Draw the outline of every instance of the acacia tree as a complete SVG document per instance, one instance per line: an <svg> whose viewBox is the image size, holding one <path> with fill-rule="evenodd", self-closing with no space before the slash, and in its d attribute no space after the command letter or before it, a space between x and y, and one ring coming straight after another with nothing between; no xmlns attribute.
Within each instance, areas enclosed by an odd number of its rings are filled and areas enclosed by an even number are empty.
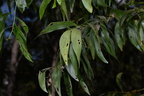
<svg viewBox="0 0 144 96"><path fill-rule="evenodd" d="M129 40L139 51L143 52L144 48L144 41L143 10L144 12L143 6L144 2L142 0L134 1L136 0L131 0L127 2L110 0L81 0L77 1L73 0L44 0L41 2L37 1L40 6L38 6L38 12L36 11L39 15L39 20L48 21L48 22L45 22L46 26L39 34L36 38L38 38L42 35L50 34L52 32L63 32L57 44L53 44L54 53L52 67L46 68L40 71L38 75L38 78L41 89L45 92L50 96L54 96L56 91L59 96L61 96L61 87L64 81L66 91L69 96L73 96L73 88L71 80L74 79L89 96L90 92L85 82L84 77L92 81L94 77L93 69L92 66L91 61L94 60L99 64L104 63L111 63L107 56L108 54L117 60L120 60L117 56L117 51L123 51L123 47L126 43ZM14 76L13 70L15 70L17 62L17 49L19 45L21 52L27 60L33 62L33 61L27 47L27 35L29 34L28 30L29 28L23 20L17 15L19 10L22 15L26 8L28 8L36 2L32 0L16 0L14 1L7 1L10 9L14 9L14 11L10 13L0 13L0 25L1 23L0 32L0 51L2 48L2 44L5 30L10 27L11 27L11 33L15 36L16 40L15 40L13 45L14 46L12 57L15 58L11 60L11 71ZM134 92L111 92L103 95L113 96L120 95L129 95L136 94L139 90ZM5 23L7 16L12 13L14 14L14 18L12 26L11 26L5 27ZM123 73L117 74L117 83L121 91L123 91L122 87L120 83L120 78ZM50 15L56 15L56 19L51 22L49 22L48 19ZM12 75L11 81L15 81ZM11 89L9 93L13 92ZM50 10L49 12L46 10Z"/></svg>

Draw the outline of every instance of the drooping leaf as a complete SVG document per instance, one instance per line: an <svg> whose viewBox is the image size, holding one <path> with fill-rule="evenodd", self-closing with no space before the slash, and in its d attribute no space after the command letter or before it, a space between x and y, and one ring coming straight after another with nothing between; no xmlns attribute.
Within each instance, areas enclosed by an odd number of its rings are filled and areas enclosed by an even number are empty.
<svg viewBox="0 0 144 96"><path fill-rule="evenodd" d="M89 79L90 79L91 81L94 76L92 68L90 62L88 58L88 55L86 50L84 46L83 45L83 49L82 54L83 58L86 63L86 65L83 61L83 66L85 66L85 68L84 68L86 72Z"/></svg>
<svg viewBox="0 0 144 96"><path fill-rule="evenodd" d="M39 36L44 34L52 32L57 30L64 29L68 27L74 26L78 26L76 24L71 21L63 21L59 22L53 22L51 23L43 30L41 32L39 35Z"/></svg>
<svg viewBox="0 0 144 96"><path fill-rule="evenodd" d="M22 53L25 57L26 59L32 62L33 62L31 58L31 56L27 49L26 42L26 38L24 34L22 32L15 23L14 27L14 31L13 32L16 38L19 43L20 47L20 49Z"/></svg>
<svg viewBox="0 0 144 96"><path fill-rule="evenodd" d="M39 10L39 14L41 20L43 16L46 9L48 5L51 1L52 0L43 0L41 4Z"/></svg>
<svg viewBox="0 0 144 96"><path fill-rule="evenodd" d="M16 18L18 19L21 26L26 34L27 35L29 31L29 29L27 25L26 26L25 22L23 22L20 18Z"/></svg>
<svg viewBox="0 0 144 96"><path fill-rule="evenodd" d="M122 82L121 78L123 73L121 71L118 75L117 73L116 80L116 82L121 91L123 91Z"/></svg>
<svg viewBox="0 0 144 96"><path fill-rule="evenodd" d="M46 71L39 71L38 78L39 83L40 87L44 92L48 93L47 89L46 88Z"/></svg>
<svg viewBox="0 0 144 96"><path fill-rule="evenodd" d="M89 95L90 95L90 94L89 90L87 86L80 75L79 75L78 79L79 77L79 83L85 92Z"/></svg>
<svg viewBox="0 0 144 96"><path fill-rule="evenodd" d="M92 1L90 0L82 0L82 2L84 6L88 11L88 12L92 13L93 12Z"/></svg>
<svg viewBox="0 0 144 96"><path fill-rule="evenodd" d="M68 65L68 55L70 42L70 38L71 30L68 30L64 32L61 37L59 43L60 48L60 52L66 65Z"/></svg>
<svg viewBox="0 0 144 96"><path fill-rule="evenodd" d="M23 12L25 10L25 6L26 8L27 6L26 0L17 0L15 1L17 6L21 9L22 9Z"/></svg>
<svg viewBox="0 0 144 96"><path fill-rule="evenodd" d="M52 8L55 8L56 6L56 4L57 0L54 0Z"/></svg>
<svg viewBox="0 0 144 96"><path fill-rule="evenodd" d="M125 36L124 31L119 24L119 22L117 22L115 28L114 35L116 42L116 43L121 50L122 52L123 50L123 46L125 43Z"/></svg>
<svg viewBox="0 0 144 96"><path fill-rule="evenodd" d="M70 62L68 66L66 66L66 69L70 75L74 80L79 81L76 74L74 69L71 63Z"/></svg>
<svg viewBox="0 0 144 96"><path fill-rule="evenodd" d="M74 6L75 2L75 0L68 0L70 5L70 11L72 14Z"/></svg>
<svg viewBox="0 0 144 96"><path fill-rule="evenodd" d="M71 36L71 40L73 48L77 58L79 65L80 63L80 59L82 47L82 43L81 32L79 29L74 28L73 30L72 28Z"/></svg>
<svg viewBox="0 0 144 96"><path fill-rule="evenodd" d="M66 88L68 96L73 96L73 93L71 80L69 76L66 72L62 73L64 74L64 81Z"/></svg>
<svg viewBox="0 0 144 96"><path fill-rule="evenodd" d="M0 13L0 52L1 52L3 40L3 36L5 28L5 21L9 13L3 14Z"/></svg>
<svg viewBox="0 0 144 96"><path fill-rule="evenodd" d="M73 67L76 74L77 76L78 72L78 63L76 55L74 52L72 45L71 43L69 51L69 57Z"/></svg>
<svg viewBox="0 0 144 96"><path fill-rule="evenodd" d="M66 19L64 17L66 17L67 21L69 19L68 16L67 8L66 3L66 1L64 0L62 0L61 6L62 12L63 10L63 19Z"/></svg>
<svg viewBox="0 0 144 96"><path fill-rule="evenodd" d="M57 93L58 93L59 96L63 96L61 94L61 86L60 88L61 84L61 79L62 73L61 64L58 62L54 68L53 71L52 76L52 80Z"/></svg>
<svg viewBox="0 0 144 96"><path fill-rule="evenodd" d="M104 24L101 24L101 29L102 29L101 33L101 37L102 41L103 44L106 49L107 52L115 58L117 59L115 51L115 47L114 43L112 39L109 35L109 31L108 30Z"/></svg>
<svg viewBox="0 0 144 96"><path fill-rule="evenodd" d="M135 29L135 28L129 26L128 29L128 36L131 42L138 50L142 51L140 45L140 43L138 37L138 33Z"/></svg>
<svg viewBox="0 0 144 96"><path fill-rule="evenodd" d="M96 53L99 58L105 63L109 63L108 62L105 58L101 50L100 42L98 38L100 38L98 36L96 37L92 29L90 33L92 38L91 39L94 44Z"/></svg>

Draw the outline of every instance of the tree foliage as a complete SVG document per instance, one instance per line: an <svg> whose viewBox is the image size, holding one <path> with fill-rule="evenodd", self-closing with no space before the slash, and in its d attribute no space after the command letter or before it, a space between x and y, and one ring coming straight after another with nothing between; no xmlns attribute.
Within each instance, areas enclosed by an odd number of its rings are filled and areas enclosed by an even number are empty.
<svg viewBox="0 0 144 96"><path fill-rule="evenodd" d="M71 80L76 80L83 90L89 95L91 94L83 76L85 74L86 78L92 81L94 77L93 69L92 66L91 61L94 60L101 63L107 63L111 62L107 58L108 54L117 60L120 60L117 57L117 51L121 50L122 51L127 41L131 41L129 42L140 51L143 52L144 50L144 26L143 24L144 8L143 6L144 2L139 0L138 1L132 0L128 2L123 3L122 1L118 2L113 0L81 0L77 1L73 0L43 0L40 4L38 9L39 19L43 20L44 19L49 18L50 11L47 15L47 9L50 8L50 10L55 11L60 10L60 14L61 20L59 21L50 22L39 34L37 38L38 38L42 35L45 35L52 32L59 32L64 31L60 38L59 43L59 49L57 53L56 60L56 65L52 68L47 68L40 71L38 75L38 78L41 89L49 94L49 96L52 94L52 86L47 86L48 80L53 80L48 83L52 83L55 89L59 96L62 96L61 90L61 82L63 81L65 85L68 96L73 96L73 88ZM33 61L27 47L27 37L29 28L24 21L17 17L17 12L18 10L22 13L31 5L35 2L32 0L16 0L15 2L11 1L7 1L10 3L13 3L14 8L14 18L11 31L11 34L13 34L19 43L21 52L27 60L33 62ZM105 94L108 96L116 96L118 95L123 96L125 93L125 96L131 96L142 90L138 90L130 92L123 92L120 79L122 74L121 73L117 75L116 81L122 92L110 92ZM3 34L5 29L4 23L9 13L0 13L0 21L1 25L0 30L0 49L2 48ZM45 73L48 71L52 71L52 73L48 75Z"/></svg>

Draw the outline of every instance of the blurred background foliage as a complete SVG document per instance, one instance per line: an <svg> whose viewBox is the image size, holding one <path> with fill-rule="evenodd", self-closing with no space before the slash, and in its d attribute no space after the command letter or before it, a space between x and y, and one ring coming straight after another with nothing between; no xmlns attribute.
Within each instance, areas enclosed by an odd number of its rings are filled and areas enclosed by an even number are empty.
<svg viewBox="0 0 144 96"><path fill-rule="evenodd" d="M38 81L38 74L39 70L52 66L53 58L55 54L55 46L58 46L59 39L63 31L63 30L54 32L40 36L36 38L41 31L50 23L56 21L62 21L64 16L62 14L59 6L52 9L53 2L50 2L49 6L46 8L44 16L40 21L39 16L39 7L42 1L42 0L31 0L28 2L32 1L31 5L22 13L17 9L17 16L21 19L27 24L29 28L29 32L27 36L27 46L29 51L32 56L33 63L28 61L22 55L20 51L18 53L18 57L19 61L16 69L16 73L13 91L13 96L47 96L47 94L42 91L39 86ZM96 58L95 60L89 59L94 73L94 77L91 81L85 76L84 69L80 70L87 85L90 91L92 96L143 96L144 94L143 87L144 89L144 58L143 60L144 55L143 51L141 52L130 43L130 40L127 39L122 51L116 46L116 53L118 60L110 55L103 49L103 53L109 63L107 64L103 63L100 59ZM0 96L7 96L7 87L9 83L8 79L10 74L9 67L11 59L11 54L12 47L14 40L14 34L10 35L11 28L7 28L4 33L4 37L2 50L0 53ZM100 6L94 5L94 9L93 13L89 13L83 6L81 0L75 2L75 5L72 13L68 10L69 19L72 20L78 24L82 24L88 20L93 18L98 15L101 16L106 16L110 14L109 10L110 8L103 5ZM113 8L118 9L125 11L131 9L135 9L143 6L143 0L137 0L137 3L128 3L136 0L118 0L114 1L108 0L112 2L110 6ZM14 6L10 6L11 0L0 0L0 5L2 13L12 12L8 17L5 23L6 27L12 26L12 22L14 17L13 10L14 12ZM73 84L73 90L74 96L88 96L77 83L71 77ZM115 18L110 20L109 24L109 28L113 31L117 20ZM121 81L122 91L116 81L116 76L122 71ZM65 87L63 86L64 82L62 80L62 92L63 96L67 96L65 91ZM103 0L107 3L109 1ZM91 0L94 2L97 0ZM70 1L72 0L67 0Z"/></svg>

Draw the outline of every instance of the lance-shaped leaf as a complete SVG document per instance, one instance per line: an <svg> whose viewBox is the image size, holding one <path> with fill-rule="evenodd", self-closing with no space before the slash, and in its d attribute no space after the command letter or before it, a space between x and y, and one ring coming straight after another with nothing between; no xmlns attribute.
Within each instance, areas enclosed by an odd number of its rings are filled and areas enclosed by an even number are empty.
<svg viewBox="0 0 144 96"><path fill-rule="evenodd" d="M22 53L25 57L26 59L32 62L33 62L31 58L31 56L27 49L26 42L26 38L24 34L22 32L18 27L17 25L14 25L14 31L13 32L16 38L19 43L20 47L20 49Z"/></svg>
<svg viewBox="0 0 144 96"><path fill-rule="evenodd" d="M95 35L93 31L92 29L90 33L92 36L92 38L91 39L94 44L96 53L99 58L105 63L109 63L108 62L105 58L101 50L100 42L98 38L100 37L96 36Z"/></svg>
<svg viewBox="0 0 144 96"><path fill-rule="evenodd" d="M71 36L71 40L73 48L77 58L79 65L80 63L80 59L82 48L82 44L81 31L78 29L74 28L73 30L72 28Z"/></svg>
<svg viewBox="0 0 144 96"><path fill-rule="evenodd" d="M73 96L73 93L71 80L69 76L66 72L62 73L64 74L64 81L66 88L68 96Z"/></svg>
<svg viewBox="0 0 144 96"><path fill-rule="evenodd" d="M23 22L20 18L16 18L18 19L21 26L26 34L27 35L29 31L29 29L27 25L26 25L24 21Z"/></svg>
<svg viewBox="0 0 144 96"><path fill-rule="evenodd" d="M68 0L70 5L70 11L72 14L74 6L75 2L75 0Z"/></svg>
<svg viewBox="0 0 144 96"><path fill-rule="evenodd" d="M82 0L82 2L84 6L88 11L88 12L92 13L93 12L92 1L90 0Z"/></svg>
<svg viewBox="0 0 144 96"><path fill-rule="evenodd" d="M70 62L69 61L69 65L67 67L66 65L66 70L67 70L71 77L77 81L79 81L75 72L74 68Z"/></svg>
<svg viewBox="0 0 144 96"><path fill-rule="evenodd" d="M64 0L62 0L61 7L62 11L63 10L62 14L63 12L63 18L65 18L65 16L68 21L68 14L67 10L66 1Z"/></svg>
<svg viewBox="0 0 144 96"><path fill-rule="evenodd" d="M121 78L123 73L121 71L118 75L117 73L116 80L116 82L121 91L123 91L122 82Z"/></svg>
<svg viewBox="0 0 144 96"><path fill-rule="evenodd" d="M60 52L66 65L68 65L68 55L70 42L70 38L71 30L68 30L64 32L61 37L59 43L60 48Z"/></svg>
<svg viewBox="0 0 144 96"><path fill-rule="evenodd" d="M62 2L62 0L57 0L57 2L60 6Z"/></svg>
<svg viewBox="0 0 144 96"><path fill-rule="evenodd" d="M140 41L139 43L140 40L138 38L138 32L135 30L136 29L131 26L129 26L128 29L128 36L131 42L138 50L142 51L140 45Z"/></svg>
<svg viewBox="0 0 144 96"><path fill-rule="evenodd" d="M25 6L26 8L27 6L26 0L16 0L16 5L21 9L24 11L25 10Z"/></svg>
<svg viewBox="0 0 144 96"><path fill-rule="evenodd" d="M78 63L76 55L74 52L72 45L71 43L69 51L69 57L73 67L76 74L77 76L78 72Z"/></svg>
<svg viewBox="0 0 144 96"><path fill-rule="evenodd" d="M61 64L58 62L54 68L53 70L52 77L52 81L56 90L56 92L57 92L59 96L61 96L61 89L60 85L61 83L61 79L62 73Z"/></svg>
<svg viewBox="0 0 144 96"><path fill-rule="evenodd" d="M48 93L47 89L46 88L46 71L39 71L38 78L39 83L40 87L44 92Z"/></svg>
<svg viewBox="0 0 144 96"><path fill-rule="evenodd" d="M78 26L76 24L71 21L62 21L60 22L53 22L51 23L43 30L41 32L39 35L39 36L44 34L52 32L58 30L63 29L74 26Z"/></svg>
<svg viewBox="0 0 144 96"><path fill-rule="evenodd" d="M41 20L46 9L48 4L49 4L51 0L43 0L41 4L39 10L39 14Z"/></svg>
<svg viewBox="0 0 144 96"><path fill-rule="evenodd" d="M5 28L5 21L9 13L3 14L0 13L0 52L2 48L3 36Z"/></svg>
<svg viewBox="0 0 144 96"><path fill-rule="evenodd" d="M97 5L105 7L107 7L107 5L105 1L106 0L97 0Z"/></svg>

